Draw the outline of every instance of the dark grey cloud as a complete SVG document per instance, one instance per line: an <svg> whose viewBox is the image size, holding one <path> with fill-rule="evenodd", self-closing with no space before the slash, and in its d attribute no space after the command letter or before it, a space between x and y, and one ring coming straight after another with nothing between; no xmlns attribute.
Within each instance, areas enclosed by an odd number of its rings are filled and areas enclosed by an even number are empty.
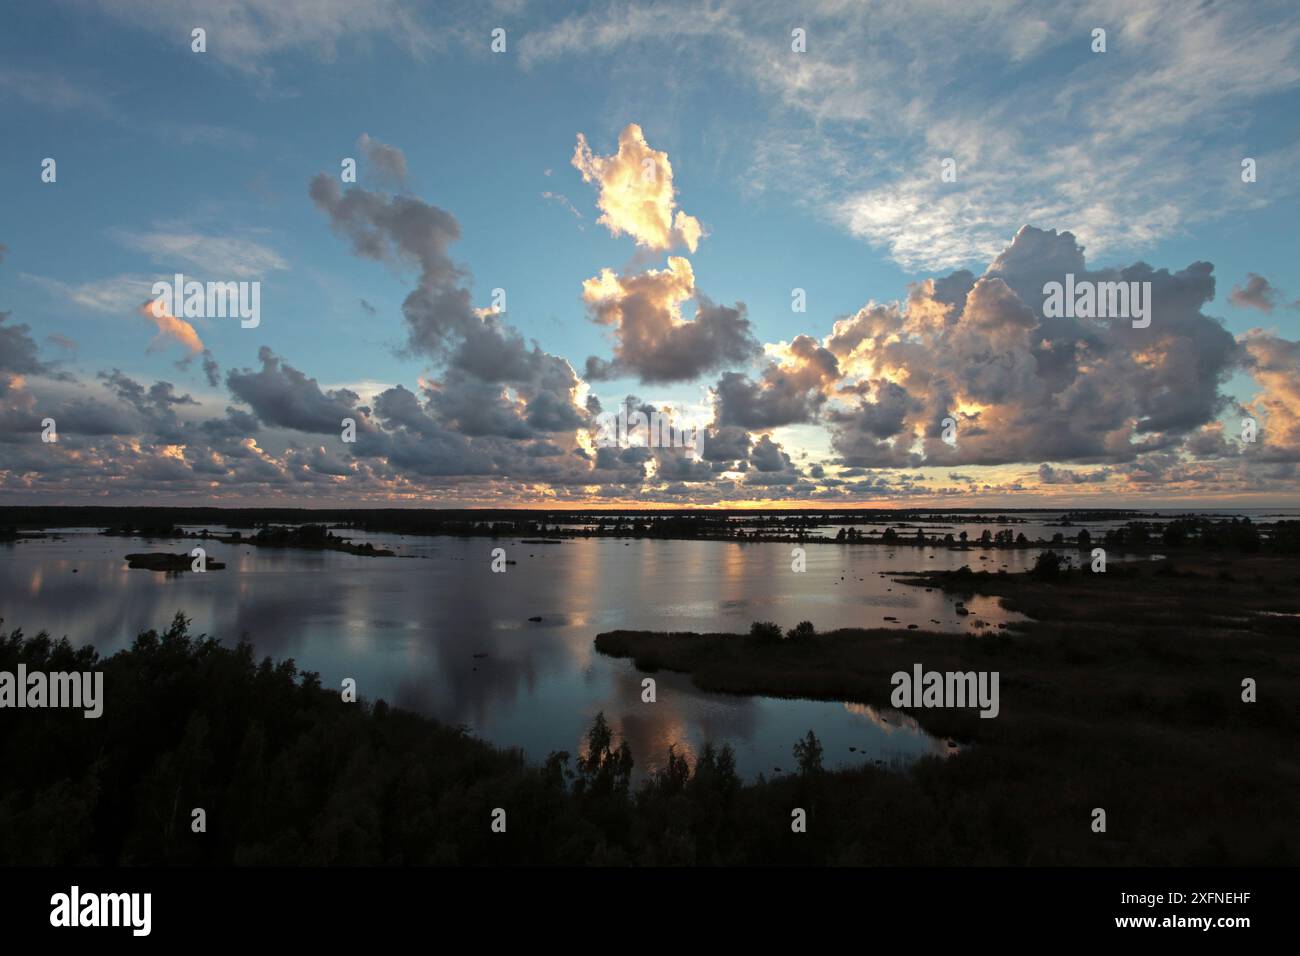
<svg viewBox="0 0 1300 956"><path fill-rule="evenodd" d="M757 471L766 473L791 471L792 465L791 459L779 444L773 441L770 436L762 435L752 447L750 455L750 462Z"/></svg>
<svg viewBox="0 0 1300 956"><path fill-rule="evenodd" d="M250 406L264 424L305 432L339 434L342 418L354 416L360 397L346 388L323 392L316 381L283 361L264 345L257 354L262 368L255 372L249 369L229 370L226 377L227 386L235 396Z"/></svg>
<svg viewBox="0 0 1300 956"><path fill-rule="evenodd" d="M745 428L737 426L719 426L704 430L701 454L703 458L711 462L725 464L748 460L752 442L750 434Z"/></svg>
<svg viewBox="0 0 1300 956"><path fill-rule="evenodd" d="M210 386L215 387L220 386L220 368L210 350L205 349L202 354L202 366L207 381Z"/></svg>
<svg viewBox="0 0 1300 956"><path fill-rule="evenodd" d="M420 272L416 288L407 296L402 308L408 332L408 348L412 353L434 357L443 356L450 338L462 336L479 324L464 282L465 276L449 256L448 247L460 238L460 225L450 213L410 196L389 196L354 186L344 192L337 178L322 173L312 178L308 192L315 205L328 215L332 229L349 240L355 255L395 265L415 265Z"/></svg>
<svg viewBox="0 0 1300 956"><path fill-rule="evenodd" d="M737 371L724 373L715 387L717 419L722 425L736 425L756 430L814 421L828 397L827 388L839 378L838 362L834 354L806 335L795 337L788 350L787 362L768 364L757 383Z"/></svg>
<svg viewBox="0 0 1300 956"><path fill-rule="evenodd" d="M549 433L570 432L586 424L587 412L572 403L579 379L567 362L529 342L498 313L474 309L468 288L469 274L451 260L447 247L460 237L460 226L452 214L410 196L388 196L356 187L343 191L336 180L321 173L313 179L308 190L315 204L329 216L332 229L349 239L356 255L397 265L410 264L419 268L417 283L402 306L408 336L407 351L446 364L442 379L434 384L430 409L439 426L473 437L494 436L524 441ZM397 172L400 152L368 139L372 162L378 160ZM520 401L506 398L502 386L509 386Z"/></svg>
<svg viewBox="0 0 1300 956"><path fill-rule="evenodd" d="M624 318L615 357L611 362L590 356L585 364L588 380L603 380L634 376L647 385L691 381L727 365L748 363L762 351L753 336L744 304L738 302L735 307L716 305L702 298L694 320L678 324L666 324L660 321L653 305L632 297L624 301Z"/></svg>
<svg viewBox="0 0 1300 956"><path fill-rule="evenodd" d="M25 324L6 324L12 313L0 311L0 372L14 373L19 375L34 374L44 371L46 367L38 358L38 348L30 333L30 327Z"/></svg>
<svg viewBox="0 0 1300 956"><path fill-rule="evenodd" d="M1046 463L1039 465L1038 478L1045 484L1078 484L1101 483L1109 479L1112 473L1109 469L1103 468L1088 472L1078 471L1053 467Z"/></svg>

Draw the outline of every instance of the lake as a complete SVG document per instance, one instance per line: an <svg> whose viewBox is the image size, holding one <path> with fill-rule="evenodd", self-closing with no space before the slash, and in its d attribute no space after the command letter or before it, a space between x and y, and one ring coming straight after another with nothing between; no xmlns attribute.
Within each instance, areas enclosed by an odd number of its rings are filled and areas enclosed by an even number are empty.
<svg viewBox="0 0 1300 956"><path fill-rule="evenodd" d="M340 532L398 553L392 558L206 543L209 559L226 563L224 570L174 575L128 569L122 556L135 551L187 551L198 542L100 536L97 529L56 529L53 537L0 546L0 614L6 626L94 645L104 656L126 646L140 630L164 627L179 609L193 620L193 629L232 643L246 635L260 655L293 659L335 689L351 676L362 695L430 715L499 745L520 747L536 763L554 749L577 753L598 710L631 746L639 772L662 766L669 743L692 757L706 739L731 743L744 776L793 769L792 745L810 729L820 737L828 766L849 766L864 760L901 761L950 750L903 715L859 705L712 694L693 688L689 676L658 672L656 703L641 702L641 675L629 661L605 658L592 647L596 633L614 629L747 631L754 620L773 620L785 628L808 619L821 631L842 627L898 626L969 632L977 619L995 625L1014 617L989 598L969 600L970 616L958 616L953 597L893 582L888 573L971 567L1020 571L1031 565L1036 551L957 552L915 547L809 545L806 573L793 572L790 543L569 538L558 544L525 544L516 539L432 537ZM491 572L491 550L502 546L512 563L504 574Z"/></svg>

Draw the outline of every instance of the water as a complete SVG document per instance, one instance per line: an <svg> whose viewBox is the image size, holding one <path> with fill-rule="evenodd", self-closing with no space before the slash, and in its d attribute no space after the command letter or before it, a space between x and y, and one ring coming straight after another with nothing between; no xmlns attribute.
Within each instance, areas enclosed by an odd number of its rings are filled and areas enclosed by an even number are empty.
<svg viewBox="0 0 1300 956"><path fill-rule="evenodd" d="M910 547L809 545L806 574L792 573L790 544L573 538L550 546L517 541L354 533L347 536L398 552L393 558L205 543L210 560L226 562L226 570L174 575L128 569L122 556L135 551L188 551L196 542L99 536L96 529L62 529L50 538L0 546L0 615L7 626L93 644L105 655L126 646L140 630L164 627L178 609L193 620L193 629L232 643L245 634L260 655L295 659L299 667L318 671L326 687L354 677L360 693L469 728L475 735L501 745L521 747L533 762L558 749L576 754L598 710L630 745L640 771L661 767L669 744L692 757L706 739L732 744L744 775L793 769L792 745L812 728L823 743L827 766L849 766L864 760L903 761L949 749L905 716L858 705L713 694L693 688L689 675L657 672L657 703L641 703L641 675L629 661L609 659L593 649L595 634L612 629L747 631L754 620L773 620L786 629L806 618L822 630L854 626L897 626L960 632L1013 619L990 597L969 600L970 617L956 615L953 597L896 583L879 573L971 567L1020 571L1032 564L1035 550L963 553ZM491 549L502 546L513 561L504 575L490 572Z"/></svg>

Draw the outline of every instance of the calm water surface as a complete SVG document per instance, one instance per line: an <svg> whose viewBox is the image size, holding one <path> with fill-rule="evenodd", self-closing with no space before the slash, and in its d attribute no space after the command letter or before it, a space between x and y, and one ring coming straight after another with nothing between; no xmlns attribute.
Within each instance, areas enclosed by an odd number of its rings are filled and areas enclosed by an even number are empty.
<svg viewBox="0 0 1300 956"><path fill-rule="evenodd" d="M523 749L530 760L540 761L552 750L577 752L594 715L601 710L631 746L640 771L661 766L669 743L692 756L706 739L733 744L742 774L792 769L791 745L811 728L821 738L830 767L872 760L905 760L948 749L902 715L859 705L710 694L692 687L689 676L658 672L656 704L641 703L641 675L628 660L612 660L594 651L593 637L612 628L746 632L754 620L772 620L787 628L806 618L822 630L854 626L891 626L970 631L976 618L994 625L1012 619L992 598L969 601L970 617L956 615L953 597L895 583L880 572L957 568L1024 570L1037 552L968 552L877 546L809 546L806 574L791 572L791 544L593 539L541 545L499 540L347 533L350 538L397 551L391 558L205 543L210 559L227 563L226 570L175 575L128 569L122 556L133 551L187 551L195 542L101 537L95 529L59 530L53 537L0 546L0 614L6 626L92 644L105 655L123 647L141 630L164 627L178 609L193 619L193 628L231 643L246 635L260 655L295 659L299 667L318 671L327 687L355 677L360 693L464 726L483 739ZM489 571L493 547L504 547L513 561L504 575Z"/></svg>

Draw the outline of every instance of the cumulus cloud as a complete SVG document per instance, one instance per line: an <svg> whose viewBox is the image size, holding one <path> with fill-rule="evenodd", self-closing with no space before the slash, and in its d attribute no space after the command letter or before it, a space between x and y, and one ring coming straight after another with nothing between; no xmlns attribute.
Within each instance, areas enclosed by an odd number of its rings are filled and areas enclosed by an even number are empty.
<svg viewBox="0 0 1300 956"><path fill-rule="evenodd" d="M587 378L595 380L637 375L644 384L689 381L729 364L748 362L760 352L742 303L729 307L714 304L696 290L693 268L687 259L673 255L665 268L621 277L608 269L583 283L583 298L595 322L614 327L616 341L613 362L589 357L586 367ZM684 319L682 305L693 298L697 304L693 320Z"/></svg>
<svg viewBox="0 0 1300 956"><path fill-rule="evenodd" d="M1177 445L1189 433L1213 420L1229 403L1220 388L1242 357L1233 336L1200 309L1215 295L1212 265L1198 262L1175 274L1139 263L1123 269L1089 270L1073 235L1025 227L977 280L958 274L914 287L906 309L872 307L836 324L826 343L858 381L844 391L859 398L832 415L832 443L850 463L871 466L933 464L1004 464L1019 461L1124 462L1150 451ZM1044 317L1043 282L1062 279L1068 271L1079 281L1151 281L1152 322L1148 329L1134 329L1128 321ZM956 443L943 441L945 419L956 425Z"/></svg>
<svg viewBox="0 0 1300 956"><path fill-rule="evenodd" d="M355 255L396 265L415 265L419 271L417 282L402 304L409 354L428 357L445 366L444 378L425 389L432 398L432 409L448 428L476 437L530 438L545 433L572 431L586 423L588 413L573 402L580 382L568 361L545 352L536 342L529 342L500 314L473 306L469 289L470 275L450 258L448 246L460 238L460 227L454 215L411 196L389 196L355 186L344 192L335 178L320 174L312 180L308 191L316 205L329 216L331 227L350 241ZM406 167L399 150L385 145L386 162L393 168Z"/></svg>
<svg viewBox="0 0 1300 956"><path fill-rule="evenodd" d="M588 358L584 383L567 361L524 335L506 313L474 307L471 273L450 256L462 229L453 214L409 194L406 159L400 150L363 134L357 144L375 179L401 194L339 184L337 177L320 173L308 184L310 198L355 255L416 274L401 308L406 356L426 362L417 388L373 382L331 389L264 346L256 368L225 371L232 406L180 393L167 381L147 386L116 369L100 375L106 391L95 401L40 359L29 329L0 312L0 486L30 486L33 462L56 490L61 481L194 491L294 488L294 494L329 494L343 482L356 497L449 497L513 503L544 498L716 502L750 499L839 501L1024 491L1022 481L965 474L958 466L1030 465L1022 480L1077 490L1160 485L1171 488L1273 487L1292 478L1300 455L1300 344L1259 329L1237 339L1204 310L1216 293L1213 265L1197 261L1176 272L1145 264L1092 269L1075 234L1027 226L989 252L983 273L961 269L913 283L904 301L876 302L783 342L759 346L743 304L717 306L697 288L692 262L671 254L662 267L620 274L606 268L582 284L583 305L614 343L611 358ZM572 163L597 189L602 224L650 253L698 246L700 223L677 208L671 164L632 124L623 131L616 154L598 157L580 135ZM651 384L689 381L717 375L699 448L609 447L593 438L601 404L587 383L626 376ZM1127 320L1045 316L1043 286L1068 274L1078 281L1150 282L1151 325L1137 330ZM137 249L194 263L223 260L234 275L284 266L269 247L227 244L179 229L120 235ZM176 341L201 365L209 386L222 384L221 368L187 321L141 309L160 329L155 344ZM41 415L53 412L68 436L40 462L28 453ZM1259 442L1243 444L1223 424L1229 409L1261 418ZM1278 294L1253 273L1234 294L1267 312ZM1243 370L1259 384L1259 396L1243 405L1223 390ZM105 291L66 286L65 294L101 305ZM336 441L344 417L357 422L356 443ZM963 488L938 486L937 470ZM656 411L629 395L630 410ZM1016 42L1039 43L1031 29Z"/></svg>
<svg viewBox="0 0 1300 956"><path fill-rule="evenodd" d="M593 153L584 135L579 133L571 162L586 182L598 184L597 204L602 213L597 221L608 227L614 236L629 235L641 247L655 251L665 251L679 244L694 252L703 234L703 228L697 219L676 208L672 166L666 152L655 150L648 145L640 126L630 123L620 133L617 153L609 156L600 156Z"/></svg>
<svg viewBox="0 0 1300 956"><path fill-rule="evenodd" d="M1247 368L1262 388L1261 393L1248 408L1264 420L1255 446L1248 446L1250 454L1264 461L1300 461L1300 341L1289 341L1260 329L1252 329L1243 338L1243 346L1248 356Z"/></svg>
<svg viewBox="0 0 1300 956"><path fill-rule="evenodd" d="M1247 274L1247 284L1234 286L1228 300L1238 306L1257 309L1270 314L1277 305L1280 294L1265 277L1252 272Z"/></svg>
<svg viewBox="0 0 1300 956"><path fill-rule="evenodd" d="M344 417L355 417L355 410L360 400L358 395L346 389L323 391L316 380L284 362L267 347L259 348L260 371L229 369L226 378L227 386L235 396L250 406L261 421L269 425L312 433L340 433Z"/></svg>
<svg viewBox="0 0 1300 956"><path fill-rule="evenodd" d="M416 288L405 298L402 308L407 327L410 352L435 357L442 355L450 339L462 336L480 323L460 268L451 259L447 248L460 237L460 225L450 213L410 196L389 196L354 186L344 192L337 178L322 173L312 178L308 192L315 205L328 215L332 229L349 240L355 255L395 265L414 265L420 270Z"/></svg>
<svg viewBox="0 0 1300 956"><path fill-rule="evenodd" d="M763 435L752 447L750 455L750 462L758 472L769 473L790 470L792 462L789 456L782 448L767 435Z"/></svg>
<svg viewBox="0 0 1300 956"><path fill-rule="evenodd" d="M828 397L827 387L840 378L838 361L834 353L806 335L798 335L790 344L769 347L769 352L775 360L764 368L757 383L738 371L724 373L715 387L717 421L723 425L736 425L755 430L759 430L814 421Z"/></svg>
<svg viewBox="0 0 1300 956"><path fill-rule="evenodd" d="M419 388L380 387L370 407L354 389L327 387L264 347L257 368L227 370L224 381L239 404L220 413L163 381L147 386L116 370L101 376L111 401L88 401L73 383L54 382L27 328L0 318L0 439L7 451L0 481L22 484L33 465L53 482L115 481L118 487L189 489L330 488L345 480L352 494L382 498L442 490L491 502L537 496L651 501L812 500L825 502L1016 493L1026 484L953 472L945 488L914 468L1037 463L1028 480L1085 495L1092 489L1264 490L1287 485L1300 459L1300 344L1260 329L1236 339L1202 311L1215 292L1212 266L1197 262L1176 273L1143 264L1092 271L1073 235L1025 227L979 276L963 271L916 282L903 302L871 303L834 323L821 340L805 334L767 347L767 360L753 376L725 370L713 387L713 414L697 449L596 446L592 418L602 408L564 360L529 342L499 314L470 308L446 322L437 372L422 379ZM583 289L594 319L613 328L621 346L612 363L650 378L712 363L701 339L682 349L673 330L691 324L680 311L697 294L689 262L672 258L665 269L621 277L605 270ZM463 289L469 278L393 207L397 200L382 196L365 217L340 213L359 243L382 259L411 261L422 268L415 292ZM1122 320L1045 317L1042 286L1066 272L1083 279L1152 282L1152 324L1141 330ZM826 428L833 456L803 469L770 431L787 426ZM44 414L55 414L67 438L38 461L27 454ZM1260 418L1258 442L1242 443L1222 418L1232 408ZM1260 394L1243 406L1222 391L1231 375L1243 371L1256 378ZM358 422L355 444L301 440L301 435L337 435L345 416ZM454 222L419 204L415 221L452 237ZM211 353L202 353L209 382L220 372ZM949 423L956 424L955 442L943 440ZM655 410L629 396L629 409ZM752 342L734 355L755 358Z"/></svg>

